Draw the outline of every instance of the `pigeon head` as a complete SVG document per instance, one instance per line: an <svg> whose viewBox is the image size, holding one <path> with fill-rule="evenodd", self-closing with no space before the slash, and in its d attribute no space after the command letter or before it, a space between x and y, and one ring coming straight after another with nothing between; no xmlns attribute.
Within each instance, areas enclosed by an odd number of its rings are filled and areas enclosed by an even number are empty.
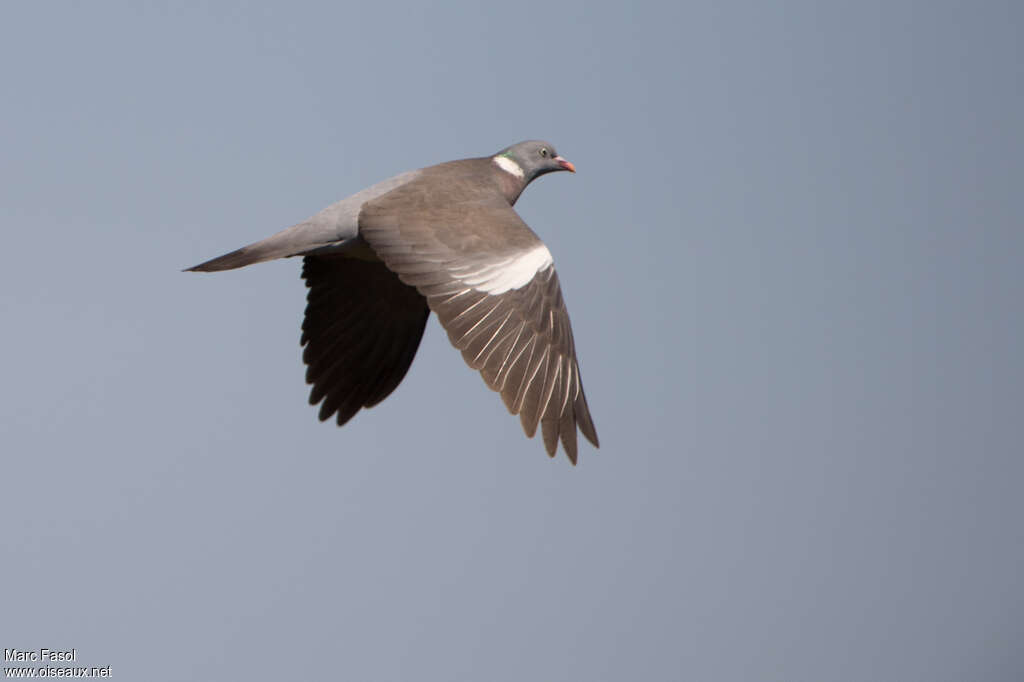
<svg viewBox="0 0 1024 682"><path fill-rule="evenodd" d="M575 167L571 162L559 156L552 144L539 140L530 140L515 144L501 151L492 158L503 170L523 180L524 186L538 177L550 172L567 170L575 173Z"/></svg>

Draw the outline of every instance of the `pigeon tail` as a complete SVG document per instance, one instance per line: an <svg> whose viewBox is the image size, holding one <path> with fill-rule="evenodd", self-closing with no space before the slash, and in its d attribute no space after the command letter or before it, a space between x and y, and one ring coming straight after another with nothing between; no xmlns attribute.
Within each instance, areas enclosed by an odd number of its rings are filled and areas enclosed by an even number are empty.
<svg viewBox="0 0 1024 682"><path fill-rule="evenodd" d="M336 234L324 234L324 230L318 225L303 223L286 229L262 240L189 268L184 271L208 272L228 270L274 259L300 255L335 244L338 237Z"/></svg>
<svg viewBox="0 0 1024 682"><path fill-rule="evenodd" d="M188 272L210 272L228 270L242 267L276 257L268 256L252 247L256 245L250 245L236 250L184 270Z"/></svg>
<svg viewBox="0 0 1024 682"><path fill-rule="evenodd" d="M273 259L314 253L318 255L340 251L348 252L356 244L362 244L358 237L358 216L364 203L408 182L419 175L421 171L409 171L379 183L329 206L305 221L281 231L267 238L185 270L207 272L229 270Z"/></svg>

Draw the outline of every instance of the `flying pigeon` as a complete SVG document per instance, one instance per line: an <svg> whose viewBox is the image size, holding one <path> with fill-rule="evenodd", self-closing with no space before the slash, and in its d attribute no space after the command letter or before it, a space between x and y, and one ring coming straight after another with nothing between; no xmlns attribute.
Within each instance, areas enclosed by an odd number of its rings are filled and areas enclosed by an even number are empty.
<svg viewBox="0 0 1024 682"><path fill-rule="evenodd" d="M539 424L547 453L554 458L559 440L573 465L577 460L577 427L596 448L599 440L585 399L568 315L550 251L512 208L525 186L544 173L576 169L545 141L522 141L491 156L453 161L397 175L333 204L307 220L267 238L193 267L189 271L222 271L282 257L303 256L303 277L309 290L301 336L307 383L312 385L310 404L320 403L319 420L335 417L339 426L385 399L403 379L417 350L430 312L435 312L453 344L492 390L499 392L510 413L519 415L524 432L532 439Z"/></svg>

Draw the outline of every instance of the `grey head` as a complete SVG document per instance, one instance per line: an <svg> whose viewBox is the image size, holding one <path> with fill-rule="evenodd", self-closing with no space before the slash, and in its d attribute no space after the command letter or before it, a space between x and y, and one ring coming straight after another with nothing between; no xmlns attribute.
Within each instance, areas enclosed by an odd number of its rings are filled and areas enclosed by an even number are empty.
<svg viewBox="0 0 1024 682"><path fill-rule="evenodd" d="M559 156L553 145L541 140L529 140L518 143L498 152L493 158L504 169L515 175L522 171L523 187L538 177L547 173L566 170L575 173L575 167L571 162Z"/></svg>

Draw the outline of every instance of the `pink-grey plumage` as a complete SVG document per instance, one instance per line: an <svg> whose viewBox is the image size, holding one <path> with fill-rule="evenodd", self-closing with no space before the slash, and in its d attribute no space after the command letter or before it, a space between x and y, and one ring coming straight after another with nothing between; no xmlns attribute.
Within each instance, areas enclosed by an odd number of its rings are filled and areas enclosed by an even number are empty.
<svg viewBox="0 0 1024 682"><path fill-rule="evenodd" d="M319 419L335 418L339 425L386 398L404 378L418 347L429 312L436 312L452 343L492 390L498 391L510 412L518 414L525 432L532 438L539 425L546 450L553 457L559 440L573 464L577 459L577 427L596 448L598 440L583 390L571 327L550 252L512 207L530 181L549 172L575 169L546 142L527 140L491 156L455 161L401 174L328 207L308 220L260 241L189 269L195 271L219 271L281 257L304 256L303 275L309 289L302 337L311 404L320 403Z"/></svg>

